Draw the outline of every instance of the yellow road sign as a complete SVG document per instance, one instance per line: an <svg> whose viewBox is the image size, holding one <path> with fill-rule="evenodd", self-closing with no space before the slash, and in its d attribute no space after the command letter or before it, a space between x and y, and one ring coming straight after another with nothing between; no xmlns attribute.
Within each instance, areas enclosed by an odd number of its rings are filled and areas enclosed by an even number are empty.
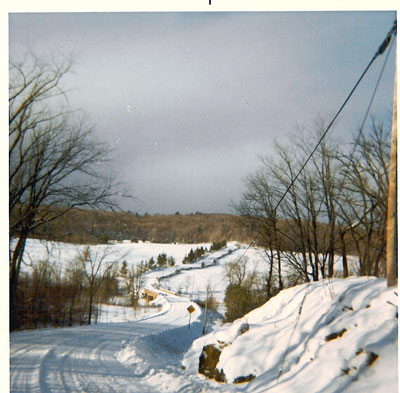
<svg viewBox="0 0 400 393"><path fill-rule="evenodd" d="M191 304L187 309L187 310L190 314L194 312L195 310L195 309Z"/></svg>

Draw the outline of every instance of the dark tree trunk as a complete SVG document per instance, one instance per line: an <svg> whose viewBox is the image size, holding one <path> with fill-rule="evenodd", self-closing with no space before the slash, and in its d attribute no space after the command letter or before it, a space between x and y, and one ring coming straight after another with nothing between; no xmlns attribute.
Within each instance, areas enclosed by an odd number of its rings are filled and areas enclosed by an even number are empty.
<svg viewBox="0 0 400 393"><path fill-rule="evenodd" d="M10 255L10 266L9 289L9 310L10 332L18 328L18 314L16 308L16 301L18 293L18 282L21 264L26 242L26 235L25 230L20 236L14 248L12 255Z"/></svg>
<svg viewBox="0 0 400 393"><path fill-rule="evenodd" d="M340 233L342 257L343 275L344 278L347 278L349 275L348 267L347 254L346 245L344 235L345 237L345 233L346 232L342 231Z"/></svg>
<svg viewBox="0 0 400 393"><path fill-rule="evenodd" d="M92 291L91 291L89 300L89 304L88 321L88 325L92 324L91 323L92 316L93 310L93 296L94 298Z"/></svg>
<svg viewBox="0 0 400 393"><path fill-rule="evenodd" d="M334 223L330 225L330 236L329 245L328 264L328 278L332 278L334 274L334 264L335 244L335 227Z"/></svg>

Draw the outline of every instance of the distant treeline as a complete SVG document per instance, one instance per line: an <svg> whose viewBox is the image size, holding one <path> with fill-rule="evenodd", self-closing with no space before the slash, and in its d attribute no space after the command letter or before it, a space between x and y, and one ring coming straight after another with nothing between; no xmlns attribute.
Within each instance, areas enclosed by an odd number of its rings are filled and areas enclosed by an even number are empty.
<svg viewBox="0 0 400 393"><path fill-rule="evenodd" d="M255 239L257 245L263 246L262 241L255 236L253 225L245 225L246 218L235 215L223 214L207 214L203 213L163 215L140 215L127 212L111 212L88 210L72 210L63 216L38 228L33 233L33 237L50 240L82 244L106 244L114 239L118 241L127 240L134 242L143 241L149 241L157 243L217 243L227 241L236 241L244 243L249 243ZM282 235L280 240L281 248L292 251L299 251ZM279 220L280 233L286 233L293 224L288 220ZM351 255L356 253L356 249L348 235L348 251ZM318 223L318 227L323 231L326 224Z"/></svg>
<svg viewBox="0 0 400 393"><path fill-rule="evenodd" d="M84 244L104 244L114 240L129 240L133 242L142 241L149 241L159 243L195 243L230 241L248 242L252 240L250 231L239 223L238 216L226 214L210 214L196 213L184 215L178 213L171 215L142 215L126 212L111 212L88 210L71 210L63 216L54 221L45 224L33 232L33 237L51 240Z"/></svg>

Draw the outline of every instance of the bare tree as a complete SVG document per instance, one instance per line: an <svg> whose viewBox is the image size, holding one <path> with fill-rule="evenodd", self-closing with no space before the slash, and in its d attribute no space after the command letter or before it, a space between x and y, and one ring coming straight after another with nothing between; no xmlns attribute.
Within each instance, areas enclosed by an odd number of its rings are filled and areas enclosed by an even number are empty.
<svg viewBox="0 0 400 393"><path fill-rule="evenodd" d="M254 174L246 177L246 189L240 201L235 207L241 216L245 225L252 229L259 243L269 251L270 265L267 283L273 283L273 277L275 249L280 265L280 256L285 256L285 262L296 282L301 281L317 280L321 277L332 277L334 272L335 253L342 253L343 274L346 278L349 273L347 254L349 247L359 255L359 274L380 276L384 259L387 200L388 167L390 147L388 133L382 124L373 119L370 129L353 140L354 147L352 153L340 152L336 141L324 139L314 152L308 141L320 138L325 128L324 121L319 118L315 122L312 132L306 132L298 127L290 145L275 143L273 156L261 158L262 168ZM302 168L305 159L309 159L308 166Z"/></svg>
<svg viewBox="0 0 400 393"><path fill-rule="evenodd" d="M73 260L69 262L65 272L64 278L65 286L65 300L68 314L67 321L68 326L72 326L76 322L82 324L84 320L83 316L85 312L84 309L84 305L85 303L83 294L84 284L84 272L80 262L76 260Z"/></svg>
<svg viewBox="0 0 400 393"><path fill-rule="evenodd" d="M369 132L360 134L354 139L353 151L349 154L340 156L343 163L342 173L345 181L341 196L342 200L340 214L347 223L347 229L356 247L359 258L359 275L379 275L382 269L382 264L384 260L385 240L385 234L387 215L388 178L389 170L390 138L390 132L373 117Z"/></svg>
<svg viewBox="0 0 400 393"><path fill-rule="evenodd" d="M207 333L209 323L211 325L212 325L214 318L214 314L218 306L218 304L214 296L214 290L210 282L208 282L206 288L206 294L204 304L204 316L202 333L203 335ZM208 313L210 313L210 317L208 317Z"/></svg>
<svg viewBox="0 0 400 393"><path fill-rule="evenodd" d="M281 202L279 209L285 221L286 236L289 241L289 251L296 252L296 256L292 253L296 260L294 268L298 269L304 281L309 281L310 277L314 280L318 280L319 274L319 266L313 251L315 247L311 237L320 211L313 190L316 186L314 183L314 178L310 172L303 171L297 182L293 183L304 159L305 154L295 146L288 147L277 143L275 146L275 150L277 157L277 162L270 160L269 164L269 168L275 179L277 186L281 193L288 189L287 195ZM289 263L295 259L290 258Z"/></svg>
<svg viewBox="0 0 400 393"><path fill-rule="evenodd" d="M282 268L282 253L292 252L293 258L287 259L291 264L292 260L295 268L300 272L304 281L310 281L309 266L314 266L313 261L310 257L308 251L310 244L308 235L310 234L307 224L307 199L304 190L305 181L297 183L290 188L286 196L281 202L277 209L277 205L283 193L295 177L300 159L296 157L296 152L287 147L280 144L274 144L275 157L261 157L262 166L255 174L246 177L246 190L242 195L240 202L234 208L243 218L242 222L252 230L259 244L266 248L266 255L269 260L269 273L267 277L267 292L271 293L274 281L273 274L277 263L279 289L283 289ZM313 268L312 277L317 276L318 272ZM314 195L309 192L309 197Z"/></svg>
<svg viewBox="0 0 400 393"><path fill-rule="evenodd" d="M249 260L247 257L243 257L226 265L225 275L229 283L225 291L224 301L226 309L225 320L230 322L241 317L245 314L266 302L270 298L267 294L263 278L257 270L257 266L255 264L250 271L248 264Z"/></svg>
<svg viewBox="0 0 400 393"><path fill-rule="evenodd" d="M228 280L230 284L241 286L246 278L247 276L246 274L248 262L248 257L243 257L239 259L232 262L227 263L225 266L225 275Z"/></svg>
<svg viewBox="0 0 400 393"><path fill-rule="evenodd" d="M59 217L72 208L80 207L112 209L116 207L115 196L124 193L111 176L103 175L104 164L110 160L109 148L94 137L93 128L89 127L77 114L68 108L66 95L61 82L70 70L72 63L71 59L45 61L29 54L22 62L11 61L9 68L9 192L10 235L9 258L10 282L10 328L14 328L12 311L17 290L19 274L27 237L34 229Z"/></svg>
<svg viewBox="0 0 400 393"><path fill-rule="evenodd" d="M272 292L274 279L273 275L277 265L279 289L283 289L281 253L281 237L279 231L277 214L274 208L279 198L279 193L267 172L259 169L254 175L249 175L245 180L246 190L242 195L241 199L238 204L234 205L235 210L239 213L242 218L241 223L252 231L258 243L266 249L266 256L269 262L268 274L266 275L267 289L268 297Z"/></svg>
<svg viewBox="0 0 400 393"><path fill-rule="evenodd" d="M306 199L307 202L306 209L311 217L314 258L319 260L320 272L322 277L333 277L334 271L334 260L335 252L338 247L337 243L338 239L338 204L340 203L338 199L339 190L343 187L343 178L340 174L341 164L337 156L339 148L339 142L331 138L322 140L318 148L311 157L310 163L304 172L307 173L309 178L304 181L303 189L311 192ZM312 130L310 133L302 131L297 133L297 145L307 156L311 155L312 147L310 140L320 139L327 127L326 121L320 116L314 120ZM299 181L304 177L300 176ZM315 255L319 255L318 259Z"/></svg>
<svg viewBox="0 0 400 393"><path fill-rule="evenodd" d="M112 274L116 275L117 271L113 268L117 266L117 260L110 258L113 255L110 247L102 248L90 248L88 245L83 251L79 253L77 258L82 268L84 279L88 286L88 296L89 300L88 311L88 325L92 324L91 323L95 298L99 290L105 282L110 276Z"/></svg>
<svg viewBox="0 0 400 393"><path fill-rule="evenodd" d="M146 271L145 265L142 261L141 263L136 265L132 265L128 271L127 276L125 281L127 290L130 297L131 304L136 307L140 298L140 294L144 284L143 276Z"/></svg>

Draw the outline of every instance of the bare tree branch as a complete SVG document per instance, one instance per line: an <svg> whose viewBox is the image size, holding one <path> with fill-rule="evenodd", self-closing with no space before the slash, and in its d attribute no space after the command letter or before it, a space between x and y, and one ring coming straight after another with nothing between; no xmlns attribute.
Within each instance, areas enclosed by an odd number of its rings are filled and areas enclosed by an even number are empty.
<svg viewBox="0 0 400 393"><path fill-rule="evenodd" d="M110 210L118 208L117 198L127 193L112 175L106 175L105 164L110 161L110 149L95 137L93 127L88 126L79 114L69 108L66 93L62 85L62 81L72 67L72 59L46 61L30 54L21 62L10 62L9 105L9 200L10 224L10 302L15 295L17 289L19 272L26 239L35 228L54 220L76 207L105 209ZM18 237L18 240L11 249L12 237Z"/></svg>

